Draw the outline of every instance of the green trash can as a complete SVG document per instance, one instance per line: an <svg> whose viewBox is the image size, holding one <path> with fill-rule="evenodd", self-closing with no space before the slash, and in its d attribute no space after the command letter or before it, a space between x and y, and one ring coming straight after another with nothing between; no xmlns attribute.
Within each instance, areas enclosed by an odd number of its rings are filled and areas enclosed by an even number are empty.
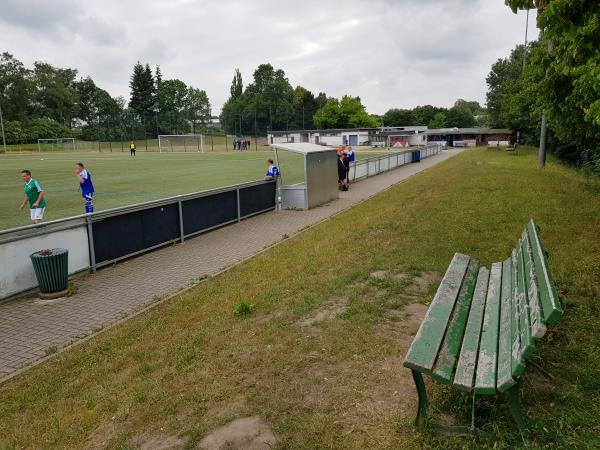
<svg viewBox="0 0 600 450"><path fill-rule="evenodd" d="M41 293L41 297L46 298L55 298L63 296L68 293L68 250L59 248L42 250L30 255Z"/></svg>

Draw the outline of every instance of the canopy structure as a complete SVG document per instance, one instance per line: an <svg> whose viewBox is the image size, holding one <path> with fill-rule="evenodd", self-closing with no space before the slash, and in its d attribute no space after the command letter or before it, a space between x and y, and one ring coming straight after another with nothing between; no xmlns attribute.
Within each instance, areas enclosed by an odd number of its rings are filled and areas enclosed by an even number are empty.
<svg viewBox="0 0 600 450"><path fill-rule="evenodd" d="M339 194L337 179L337 154L334 148L308 143L278 143L270 145L274 148L281 175L280 198L281 207L285 209L309 209L338 198ZM303 175L298 173L296 179L286 174L286 170L294 171L292 167L286 167L281 165L283 155L286 151L300 156L303 163ZM291 183L287 180L296 181L302 178L301 182Z"/></svg>

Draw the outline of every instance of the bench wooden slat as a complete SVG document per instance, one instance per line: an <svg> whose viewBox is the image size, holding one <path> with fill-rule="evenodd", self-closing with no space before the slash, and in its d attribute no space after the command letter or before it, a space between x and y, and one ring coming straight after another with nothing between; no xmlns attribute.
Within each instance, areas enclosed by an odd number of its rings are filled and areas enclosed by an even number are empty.
<svg viewBox="0 0 600 450"><path fill-rule="evenodd" d="M443 339L450 316L452 312L467 269L470 257L456 252L444 277L408 352L404 362L404 366L430 375Z"/></svg>
<svg viewBox="0 0 600 450"><path fill-rule="evenodd" d="M511 304L512 304L511 311L512 353L511 354L512 360L511 369L513 377L517 378L522 374L525 369L525 364L521 358L522 350L521 351L522 344L521 317L519 299L517 294L518 288L518 280L519 276L518 271L518 253L516 249L513 249L511 259L511 283L512 287Z"/></svg>
<svg viewBox="0 0 600 450"><path fill-rule="evenodd" d="M525 232L521 242L524 261L524 277L530 315L532 337L539 339L545 335L546 331L546 327L542 320L542 315L539 296L538 283L532 258L532 254L528 237L527 232Z"/></svg>
<svg viewBox="0 0 600 450"><path fill-rule="evenodd" d="M475 287L480 264L476 259L470 259L466 274L453 312L440 350L432 374L432 378L441 382L450 383L460 349Z"/></svg>
<svg viewBox="0 0 600 450"><path fill-rule="evenodd" d="M500 319L500 330L498 356L498 365L497 388L498 392L504 392L514 385L515 381L512 375L512 350L514 334L513 329L512 294L512 259L510 257L502 263L502 283L501 296Z"/></svg>
<svg viewBox="0 0 600 450"><path fill-rule="evenodd" d="M523 362L530 358L535 348L535 344L531 332L531 325L527 295L525 287L524 264L524 255L519 241L517 252L517 291L516 295L520 322L521 340L521 351L520 358Z"/></svg>
<svg viewBox="0 0 600 450"><path fill-rule="evenodd" d="M544 251L540 241L536 226L533 220L530 220L527 229L531 247L535 269L538 281L538 285L540 292L540 300L542 307L542 311L544 322L549 325L556 323L563 313L562 306L556 290L556 287L548 267Z"/></svg>
<svg viewBox="0 0 600 450"><path fill-rule="evenodd" d="M469 315L454 379L453 386L459 390L469 392L472 390L477 361L479 346L479 341L483 319L489 278L489 270L484 267L480 267Z"/></svg>
<svg viewBox="0 0 600 450"><path fill-rule="evenodd" d="M499 327L502 272L502 262L497 262L492 264L488 286L485 310L479 348L474 390L476 394L492 395L496 393L497 364L498 354Z"/></svg>

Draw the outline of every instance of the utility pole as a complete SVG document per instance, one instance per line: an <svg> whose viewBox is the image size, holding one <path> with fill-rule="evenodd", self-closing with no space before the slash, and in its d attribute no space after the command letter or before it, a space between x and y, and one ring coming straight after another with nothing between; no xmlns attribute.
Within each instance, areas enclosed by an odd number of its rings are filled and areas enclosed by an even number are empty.
<svg viewBox="0 0 600 450"><path fill-rule="evenodd" d="M3 151L5 154L7 150L6 145L5 133L3 119L2 111L1 106L1 101L0 104L0 125L2 133L3 147Z"/></svg>
<svg viewBox="0 0 600 450"><path fill-rule="evenodd" d="M528 34L529 13L530 12L529 7L527 10L526 21L525 38L524 45L523 66L522 71L524 71L526 64L527 54Z"/></svg>

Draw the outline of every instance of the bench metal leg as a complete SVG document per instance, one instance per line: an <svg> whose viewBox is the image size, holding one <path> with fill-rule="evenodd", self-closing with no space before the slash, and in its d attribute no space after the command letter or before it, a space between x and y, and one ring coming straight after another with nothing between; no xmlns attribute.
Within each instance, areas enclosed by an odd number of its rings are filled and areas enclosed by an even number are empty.
<svg viewBox="0 0 600 450"><path fill-rule="evenodd" d="M520 381L506 392L506 396L511 414L521 433L527 434L529 430L529 425L530 421L524 412L521 405L519 394Z"/></svg>
<svg viewBox="0 0 600 450"><path fill-rule="evenodd" d="M418 405L417 414L415 422L415 425L421 425L422 421L426 416L427 404L427 398L425 385L422 376L420 372L411 369L414 382L417 388L418 398Z"/></svg>

